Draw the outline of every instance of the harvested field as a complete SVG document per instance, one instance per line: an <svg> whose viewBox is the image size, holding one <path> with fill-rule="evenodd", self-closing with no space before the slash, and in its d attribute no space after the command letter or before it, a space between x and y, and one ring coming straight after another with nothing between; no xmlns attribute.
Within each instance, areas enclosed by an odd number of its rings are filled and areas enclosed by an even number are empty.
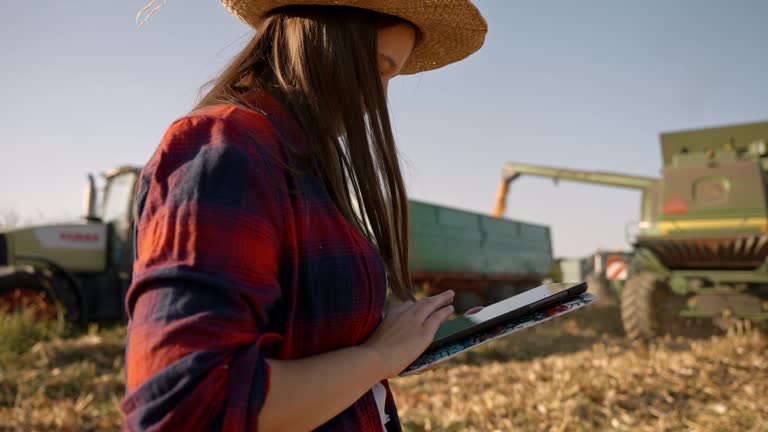
<svg viewBox="0 0 768 432"><path fill-rule="evenodd" d="M623 340L617 308L601 307L578 311L561 321L546 323L528 331L513 335L449 363L441 369L396 381L397 397L403 422L410 431L583 431L606 430L644 431L768 431L768 346L764 335L755 331L729 337L717 337L704 340L666 339L649 346Z"/></svg>
<svg viewBox="0 0 768 432"><path fill-rule="evenodd" d="M595 306L509 337L448 362L438 370L392 381L406 431L582 431L605 430L651 431L768 431L768 342L764 334L757 331L708 339L665 339L649 346L629 343L623 337L616 307ZM0 317L0 431L96 431L121 429L117 404L124 390L123 344L125 333L124 326L92 327L86 332L75 332L59 323L34 324L30 316Z"/></svg>

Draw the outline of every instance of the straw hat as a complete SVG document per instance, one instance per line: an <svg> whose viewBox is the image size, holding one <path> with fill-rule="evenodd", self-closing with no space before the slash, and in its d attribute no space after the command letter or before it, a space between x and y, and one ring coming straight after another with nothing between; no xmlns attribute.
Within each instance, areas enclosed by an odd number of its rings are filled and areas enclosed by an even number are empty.
<svg viewBox="0 0 768 432"><path fill-rule="evenodd" d="M415 25L420 31L413 50L400 74L412 74L438 68L463 59L476 51L483 45L487 28L486 22L476 7L468 0L221 0L222 4L234 15L253 28L257 28L269 12L280 7L292 5L314 5L345 6L366 9L399 17Z"/></svg>

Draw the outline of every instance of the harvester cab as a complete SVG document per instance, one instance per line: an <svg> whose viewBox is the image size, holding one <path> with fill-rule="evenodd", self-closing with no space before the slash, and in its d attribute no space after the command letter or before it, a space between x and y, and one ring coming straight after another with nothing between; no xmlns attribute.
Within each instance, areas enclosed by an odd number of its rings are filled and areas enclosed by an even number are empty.
<svg viewBox="0 0 768 432"><path fill-rule="evenodd" d="M80 222L7 228L0 230L0 309L15 309L28 303L39 305L45 315L52 317L62 310L67 319L84 324L90 320L104 320L124 318L123 297L130 283L133 257L132 226L133 228L132 205L140 168L131 166L122 166L103 173L104 185L99 195L93 176L89 174L86 186L83 216Z"/></svg>
<svg viewBox="0 0 768 432"><path fill-rule="evenodd" d="M633 338L647 338L666 333L678 333L683 326L691 329L691 317L728 327L741 320L764 320L768 317L768 142L768 122L755 123L660 134L664 164L662 176L658 178L599 172L582 171L511 163L505 165L494 214L503 217L510 183L521 175L531 175L636 189L642 192L641 213L629 276L622 295L622 316L626 333Z"/></svg>

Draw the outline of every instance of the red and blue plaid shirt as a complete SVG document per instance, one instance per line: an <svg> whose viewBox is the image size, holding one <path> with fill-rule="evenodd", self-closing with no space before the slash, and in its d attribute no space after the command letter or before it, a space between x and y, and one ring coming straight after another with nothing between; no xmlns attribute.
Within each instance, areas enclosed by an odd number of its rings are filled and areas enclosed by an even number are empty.
<svg viewBox="0 0 768 432"><path fill-rule="evenodd" d="M270 371L264 358L296 359L361 344L380 322L386 294L386 278L382 259L372 244L341 215L319 179L293 167L307 141L294 121L274 98L262 93L253 98L254 110L224 104L199 110L173 123L141 175L136 204L136 256L132 285L125 300L129 316L127 359L127 394L121 405L127 431L188 431L197 430L256 431L258 417L269 390ZM369 392L317 431L382 431L382 424L373 393ZM387 429L401 430L392 395L385 380Z"/></svg>

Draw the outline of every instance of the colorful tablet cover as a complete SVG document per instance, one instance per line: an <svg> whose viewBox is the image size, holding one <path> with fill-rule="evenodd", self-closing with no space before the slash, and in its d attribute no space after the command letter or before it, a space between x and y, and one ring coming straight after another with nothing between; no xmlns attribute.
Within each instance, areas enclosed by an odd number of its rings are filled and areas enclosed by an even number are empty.
<svg viewBox="0 0 768 432"><path fill-rule="evenodd" d="M558 316L571 312L595 301L597 297L589 293L582 293L577 297L545 309L527 314L495 327L441 347L433 351L425 353L418 358L402 372L399 376L407 376L421 371L455 356L460 353L521 330L534 326Z"/></svg>

